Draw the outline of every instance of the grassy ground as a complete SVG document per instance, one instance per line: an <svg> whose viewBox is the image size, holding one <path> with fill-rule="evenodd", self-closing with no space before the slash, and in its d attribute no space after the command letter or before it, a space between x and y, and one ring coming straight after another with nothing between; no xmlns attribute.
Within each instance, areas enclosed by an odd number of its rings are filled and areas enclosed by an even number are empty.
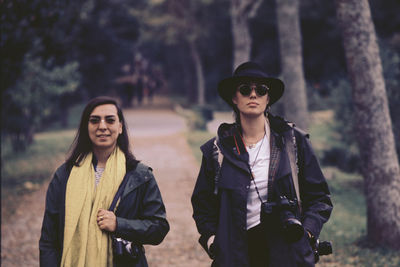
<svg viewBox="0 0 400 267"><path fill-rule="evenodd" d="M330 220L324 227L320 237L321 241L328 240L332 242L333 246L333 254L328 256L321 256L321 258L319 266L353 266L396 267L400 266L400 253L383 248L373 246L366 241L366 208L365 199L363 193L363 180L360 175L345 173L333 167L323 166L323 171L328 180L331 192L332 200L334 207ZM337 144L338 139L332 131L333 124L332 117L332 113L328 111L313 113L312 118L312 124L310 128L311 141L318 156L322 156L323 150ZM187 134L188 141L192 148L195 155L199 162L201 161L201 153L199 149L200 145L213 136L211 134L203 131L194 131Z"/></svg>
<svg viewBox="0 0 400 267"><path fill-rule="evenodd" d="M54 123L47 131L35 134L33 143L26 151L18 153L13 152L9 143L6 139L2 140L1 155L1 166L2 218L6 218L14 212L14 208L18 203L20 194L26 194L38 189L44 181L48 180L54 172L56 167L64 161L68 150L75 135L83 108L83 105L74 105L69 111L67 121L67 128L72 130L62 130L63 126L58 123Z"/></svg>
<svg viewBox="0 0 400 267"><path fill-rule="evenodd" d="M21 153L12 152L10 145L6 141L2 143L1 159L2 159L1 177L2 205L2 217L6 218L14 212L14 208L18 203L19 195L29 193L39 188L42 183L50 178L54 172L56 167L64 161L67 152L75 134L75 130L70 130L60 131L56 131L40 133L35 135L34 142L25 152Z"/></svg>

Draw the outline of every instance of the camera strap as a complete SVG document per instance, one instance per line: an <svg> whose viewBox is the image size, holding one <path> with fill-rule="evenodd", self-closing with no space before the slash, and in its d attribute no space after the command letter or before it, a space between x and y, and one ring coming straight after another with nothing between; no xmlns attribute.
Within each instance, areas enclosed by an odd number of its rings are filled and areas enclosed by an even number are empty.
<svg viewBox="0 0 400 267"><path fill-rule="evenodd" d="M249 164L249 171L251 176L251 180L253 181L255 188L256 192L261 203L263 203L263 201L261 197L254 177L253 172L252 170L256 162L260 151L264 142L264 141L266 134L265 132L261 143L259 148L258 149L256 156L251 166Z"/></svg>
<svg viewBox="0 0 400 267"><path fill-rule="evenodd" d="M122 195L125 188L127 184L129 179L129 175L127 174L126 173L120 185L108 210L113 212L115 208L118 202L118 201ZM131 252L137 250L135 249L139 249L143 251L144 254L144 247L141 245L137 245L130 241L120 238L118 239L125 245L131 244L130 245L130 250ZM140 173L142 170L146 170L149 168L145 165L140 163L139 162L136 168L135 171ZM110 234L113 240L116 238L114 234Z"/></svg>
<svg viewBox="0 0 400 267"><path fill-rule="evenodd" d="M126 173L118 189L118 190L115 195L111 205L109 209L107 210L111 211L115 211L114 210L118 201L122 195L127 183L129 179L127 174ZM136 172L143 170L147 170L148 168L147 166L141 163L138 163L136 168L135 171Z"/></svg>
<svg viewBox="0 0 400 267"><path fill-rule="evenodd" d="M124 178L120 185L116 194L115 195L111 205L110 206L108 210L110 211L114 211L116 205L123 192L126 185L128 181L128 176L129 175L125 174Z"/></svg>

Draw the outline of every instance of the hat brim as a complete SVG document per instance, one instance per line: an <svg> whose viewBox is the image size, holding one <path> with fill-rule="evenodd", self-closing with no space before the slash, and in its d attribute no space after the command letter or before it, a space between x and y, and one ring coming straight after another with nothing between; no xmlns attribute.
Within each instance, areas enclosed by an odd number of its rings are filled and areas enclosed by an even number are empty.
<svg viewBox="0 0 400 267"><path fill-rule="evenodd" d="M250 82L254 82L266 84L269 88L268 94L269 96L269 105L272 105L282 97L284 90L284 83L280 79L267 77L262 77L240 76L230 77L223 80L219 82L218 87L218 92L221 98L225 100L229 105L233 107L234 103L232 102L232 98L236 91L238 86L242 83Z"/></svg>

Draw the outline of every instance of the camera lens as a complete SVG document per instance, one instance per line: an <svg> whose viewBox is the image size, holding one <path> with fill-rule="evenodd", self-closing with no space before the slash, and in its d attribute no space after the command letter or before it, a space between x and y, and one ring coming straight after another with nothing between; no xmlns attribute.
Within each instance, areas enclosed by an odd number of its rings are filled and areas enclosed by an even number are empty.
<svg viewBox="0 0 400 267"><path fill-rule="evenodd" d="M320 242L318 248L318 253L321 255L327 255L332 254L332 246L331 242L327 241L322 241L324 242Z"/></svg>
<svg viewBox="0 0 400 267"><path fill-rule="evenodd" d="M283 234L286 241L290 243L297 242L303 237L304 233L304 229L300 221L295 217L296 202L290 200L285 197L281 197L279 204L280 214L280 218L283 228Z"/></svg>
<svg viewBox="0 0 400 267"><path fill-rule="evenodd" d="M286 221L285 221L283 226L284 230L284 235L286 240L291 243L299 241L303 236L304 234L304 229L302 225L297 219L291 218Z"/></svg>

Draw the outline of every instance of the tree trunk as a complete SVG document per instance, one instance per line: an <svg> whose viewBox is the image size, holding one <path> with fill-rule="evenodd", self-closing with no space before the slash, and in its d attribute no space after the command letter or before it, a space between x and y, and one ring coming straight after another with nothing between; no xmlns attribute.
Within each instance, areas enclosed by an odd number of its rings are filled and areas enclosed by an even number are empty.
<svg viewBox="0 0 400 267"><path fill-rule="evenodd" d="M277 0L276 3L280 49L281 67L283 80L285 84L285 92L283 98L285 116L288 120L292 121L301 128L307 130L309 125L309 117L307 103L307 97L303 70L302 49L302 42L299 21L299 4L298 0Z"/></svg>
<svg viewBox="0 0 400 267"><path fill-rule="evenodd" d="M362 171L365 181L365 190L367 202L367 231L368 239L376 244L389 246L396 249L400 249L400 170L396 152L391 120L389 113L388 103L382 71L382 66L375 31L371 17L370 8L367 0L336 0L337 16L342 32L348 71L353 86L353 100L356 120L355 127L362 162Z"/></svg>
<svg viewBox="0 0 400 267"><path fill-rule="evenodd" d="M196 75L197 87L197 102L200 106L204 106L205 102L205 84L203 71L203 67L202 65L200 56L196 45L193 40L189 42L191 54L194 63Z"/></svg>
<svg viewBox="0 0 400 267"><path fill-rule="evenodd" d="M262 0L231 0L230 13L231 11L231 25L233 41L233 70L240 64L250 60L252 42L250 34L248 22L250 18L254 17L256 13L258 8L262 2Z"/></svg>

